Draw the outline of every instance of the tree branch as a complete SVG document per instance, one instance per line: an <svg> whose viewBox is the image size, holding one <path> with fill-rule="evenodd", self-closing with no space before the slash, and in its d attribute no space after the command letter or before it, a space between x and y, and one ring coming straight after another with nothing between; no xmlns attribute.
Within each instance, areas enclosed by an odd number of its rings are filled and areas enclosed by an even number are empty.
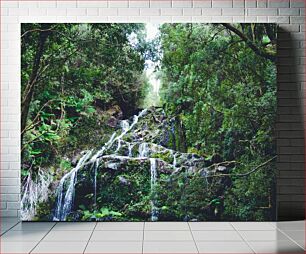
<svg viewBox="0 0 306 254"><path fill-rule="evenodd" d="M256 54L267 59L271 60L272 62L276 62L276 56L263 51L254 44L249 38L239 30L231 25L226 23L221 24L229 30L233 32L241 38Z"/></svg>

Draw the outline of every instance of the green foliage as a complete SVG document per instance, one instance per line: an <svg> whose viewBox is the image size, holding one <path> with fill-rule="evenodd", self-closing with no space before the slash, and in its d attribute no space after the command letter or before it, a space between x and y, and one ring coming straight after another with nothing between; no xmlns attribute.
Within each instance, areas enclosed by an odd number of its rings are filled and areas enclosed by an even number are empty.
<svg viewBox="0 0 306 254"><path fill-rule="evenodd" d="M23 24L21 28L21 63L22 67L21 80L21 93L22 99L26 98L27 93L36 55L38 51L39 37L41 33L49 33L44 47L38 73L27 119L27 127L23 130L22 151L22 159L24 166L24 171L29 170L31 164L33 171L37 167L53 164L59 164L63 155L70 157L80 149L100 145L108 132L107 119L105 111L115 105L119 105L125 116L131 116L143 101L148 84L144 81L143 71L146 57L154 53L149 53L150 47L144 40L144 26L140 24L51 24L50 31L42 32L43 24ZM137 43L132 44L129 39L132 34L137 37ZM96 130L99 125L102 131Z"/></svg>
<svg viewBox="0 0 306 254"><path fill-rule="evenodd" d="M276 67L274 62L255 52L236 34L221 25L191 24L163 24L161 28L161 43L163 54L161 61L162 83L162 99L168 114L179 115L186 132L186 139L188 151L201 155L211 156L218 155L225 161L235 160L249 167L247 168L235 168L233 172L245 172L268 160L275 155L275 141L274 124L276 112ZM274 171L272 167L267 175L266 168L244 179L232 179L232 188L228 189L225 198L226 216L236 220L257 219L267 218L267 214L274 208L262 209L258 207L267 207L268 199L274 199L272 188L274 181ZM234 27L239 30L257 47L260 52L275 54L275 25L240 24Z"/></svg>

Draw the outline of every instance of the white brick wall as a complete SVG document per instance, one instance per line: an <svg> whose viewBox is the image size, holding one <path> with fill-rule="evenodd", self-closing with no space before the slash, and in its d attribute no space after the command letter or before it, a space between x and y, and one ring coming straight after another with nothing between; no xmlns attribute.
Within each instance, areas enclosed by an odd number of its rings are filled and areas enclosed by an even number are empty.
<svg viewBox="0 0 306 254"><path fill-rule="evenodd" d="M304 134L302 117L303 113L300 101L304 98L303 94L305 77L305 15L305 0L145 0L134 0L66 1L15 1L1 0L1 7L1 112L1 169L0 173L1 187L0 205L1 216L17 216L20 196L20 134L20 40L20 22L275 22L280 23L281 31L279 35L279 61L278 65L279 79L278 88L279 92L278 121L278 161L279 177L277 189L278 196L279 216L289 218L288 216L295 217L304 215L303 205L304 181Z"/></svg>

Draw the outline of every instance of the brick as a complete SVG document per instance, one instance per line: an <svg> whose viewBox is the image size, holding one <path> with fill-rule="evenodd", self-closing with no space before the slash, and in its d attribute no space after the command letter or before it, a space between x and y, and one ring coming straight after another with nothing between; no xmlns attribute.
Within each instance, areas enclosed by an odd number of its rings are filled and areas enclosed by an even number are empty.
<svg viewBox="0 0 306 254"><path fill-rule="evenodd" d="M5 202L0 202L0 209L3 210L7 208L7 203Z"/></svg>
<svg viewBox="0 0 306 254"><path fill-rule="evenodd" d="M167 8L163 9L162 7L161 12L162 17L163 15L168 16L179 16L183 14L183 10L180 8Z"/></svg>
<svg viewBox="0 0 306 254"><path fill-rule="evenodd" d="M67 16L85 16L86 14L86 9L84 8L70 8L68 9L67 10Z"/></svg>
<svg viewBox="0 0 306 254"><path fill-rule="evenodd" d="M8 202L7 204L7 208L13 210L21 209L20 208L20 202Z"/></svg>
<svg viewBox="0 0 306 254"><path fill-rule="evenodd" d="M159 16L160 14L160 9L156 8L145 9L144 7L144 9L140 9L140 15L147 16Z"/></svg>
<svg viewBox="0 0 306 254"><path fill-rule="evenodd" d="M171 0L150 0L150 7L153 8L168 8L172 7Z"/></svg>
<svg viewBox="0 0 306 254"><path fill-rule="evenodd" d="M47 14L47 9L45 8L31 8L29 11L29 15L32 16L46 16Z"/></svg>
<svg viewBox="0 0 306 254"><path fill-rule="evenodd" d="M106 16L117 16L118 14L118 9L116 8L99 8L99 15Z"/></svg>
<svg viewBox="0 0 306 254"><path fill-rule="evenodd" d="M107 7L107 0L102 0L98 1L78 1L77 3L77 7L80 8L103 8Z"/></svg>
<svg viewBox="0 0 306 254"><path fill-rule="evenodd" d="M267 0L258 0L257 3L257 7L260 8L266 8L268 5Z"/></svg>
<svg viewBox="0 0 306 254"><path fill-rule="evenodd" d="M192 7L192 0L183 0L185 1L179 0L172 0L172 7Z"/></svg>
<svg viewBox="0 0 306 254"><path fill-rule="evenodd" d="M129 16L128 19L129 22L140 23L145 23L150 21L150 18L149 17L139 16Z"/></svg>
<svg viewBox="0 0 306 254"><path fill-rule="evenodd" d="M275 8L289 7L290 5L290 4L289 0L269 0L268 5L268 7L277 7Z"/></svg>
<svg viewBox="0 0 306 254"><path fill-rule="evenodd" d="M199 8L184 8L183 11L183 15L186 16L198 16L202 14L202 10Z"/></svg>
<svg viewBox="0 0 306 254"><path fill-rule="evenodd" d="M17 210L2 210L1 213L1 217L17 217Z"/></svg>
<svg viewBox="0 0 306 254"><path fill-rule="evenodd" d="M87 8L86 10L86 14L89 16L98 16L99 14L99 10L96 8Z"/></svg>
<svg viewBox="0 0 306 254"><path fill-rule="evenodd" d="M67 12L66 9L61 9L55 8L57 9L50 8L52 9L47 9L47 15L50 16L65 16Z"/></svg>
<svg viewBox="0 0 306 254"><path fill-rule="evenodd" d="M222 15L227 16L238 16L245 15L245 10L242 8L226 8L222 9Z"/></svg>
<svg viewBox="0 0 306 254"><path fill-rule="evenodd" d="M119 8L123 8L128 7L128 1L126 0L121 0L117 1L108 1L108 7L114 8L112 7Z"/></svg>
<svg viewBox="0 0 306 254"><path fill-rule="evenodd" d="M198 16L192 17L192 22L200 22L204 23L211 22L212 18L213 17L206 15L208 16Z"/></svg>
<svg viewBox="0 0 306 254"><path fill-rule="evenodd" d="M248 8L252 8L257 6L256 1L257 0L245 0L245 7Z"/></svg>
<svg viewBox="0 0 306 254"><path fill-rule="evenodd" d="M39 1L38 6L40 8L55 8L57 6L56 1Z"/></svg>
<svg viewBox="0 0 306 254"><path fill-rule="evenodd" d="M233 7L236 8L244 8L245 6L245 1L243 0L233 0Z"/></svg>
<svg viewBox="0 0 306 254"><path fill-rule="evenodd" d="M221 17L216 16L212 16L212 22L217 23L232 23L233 21L233 17L231 16L219 16Z"/></svg>
<svg viewBox="0 0 306 254"><path fill-rule="evenodd" d="M9 15L12 16L28 16L29 14L29 9L27 8L22 9L20 8L10 8L9 11Z"/></svg>
<svg viewBox="0 0 306 254"><path fill-rule="evenodd" d="M277 9L275 8L249 8L251 9L247 9L247 14L251 16L276 16L277 14Z"/></svg>
<svg viewBox="0 0 306 254"><path fill-rule="evenodd" d="M73 8L77 7L77 1L57 1L57 7L60 8Z"/></svg>
<svg viewBox="0 0 306 254"><path fill-rule="evenodd" d="M192 22L192 16L173 16L172 18L172 22L182 23L191 22ZM194 16L196 16L195 14Z"/></svg>
<svg viewBox="0 0 306 254"><path fill-rule="evenodd" d="M212 8L214 9L206 8L202 8L202 16L221 16L221 8Z"/></svg>
<svg viewBox="0 0 306 254"><path fill-rule="evenodd" d="M1 179L2 177L5 178L18 178L20 174L20 171L18 170L3 170L2 168L0 175L1 173ZM19 179L18 180L19 182Z"/></svg>
<svg viewBox="0 0 306 254"><path fill-rule="evenodd" d="M289 24L289 17L282 16L284 17L276 16L278 17L272 16L274 17L268 17L268 22L271 23L285 24Z"/></svg>
<svg viewBox="0 0 306 254"><path fill-rule="evenodd" d="M299 9L297 8L280 8L279 11L279 15L286 16L293 16L291 15L295 16L299 15Z"/></svg>
<svg viewBox="0 0 306 254"><path fill-rule="evenodd" d="M212 1L210 0L194 0L193 3L193 7L195 8L199 7L203 7L207 8L208 7L212 7Z"/></svg>
<svg viewBox="0 0 306 254"><path fill-rule="evenodd" d="M155 23L159 23L168 22L168 23L172 22L172 17L170 16L151 16L149 20L151 21L149 22Z"/></svg>
<svg viewBox="0 0 306 254"><path fill-rule="evenodd" d="M303 7L301 8L305 7L305 1L303 0L290 0L290 7Z"/></svg>
<svg viewBox="0 0 306 254"><path fill-rule="evenodd" d="M18 1L2 1L1 3L1 7L4 8L18 8Z"/></svg>
<svg viewBox="0 0 306 254"><path fill-rule="evenodd" d="M5 194L1 193L1 201L18 201L19 199L19 195L21 194Z"/></svg>
<svg viewBox="0 0 306 254"><path fill-rule="evenodd" d="M19 7L20 9L29 8L37 8L38 6L38 1L19 1Z"/></svg>
<svg viewBox="0 0 306 254"><path fill-rule="evenodd" d="M305 20L305 17L299 16L291 16L290 19L290 23L294 24L298 23L300 24L304 24Z"/></svg>
<svg viewBox="0 0 306 254"><path fill-rule="evenodd" d="M140 12L139 8L119 8L118 11L118 15L124 15L133 16L137 16L141 13Z"/></svg>
<svg viewBox="0 0 306 254"><path fill-rule="evenodd" d="M231 0L213 0L212 5L212 7L223 8L232 8L233 6L233 1Z"/></svg>
<svg viewBox="0 0 306 254"><path fill-rule="evenodd" d="M129 3L129 7L132 8L146 8L150 6L150 1L148 0L140 0L142 1L136 0L130 0Z"/></svg>

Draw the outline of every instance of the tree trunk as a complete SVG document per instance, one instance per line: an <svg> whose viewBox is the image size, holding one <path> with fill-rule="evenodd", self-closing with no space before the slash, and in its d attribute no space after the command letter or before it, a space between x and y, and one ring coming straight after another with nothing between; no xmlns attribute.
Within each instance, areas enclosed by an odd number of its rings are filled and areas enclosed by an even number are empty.
<svg viewBox="0 0 306 254"><path fill-rule="evenodd" d="M26 87L25 88L24 93L21 104L21 132L22 130L21 141L23 138L24 131L26 127L26 123L29 111L30 104L31 102L37 81L38 73L46 41L50 32L51 31L41 31L39 35L39 39L36 53L34 58L32 72L29 80ZM44 30L51 28L51 24L42 24L41 29Z"/></svg>

